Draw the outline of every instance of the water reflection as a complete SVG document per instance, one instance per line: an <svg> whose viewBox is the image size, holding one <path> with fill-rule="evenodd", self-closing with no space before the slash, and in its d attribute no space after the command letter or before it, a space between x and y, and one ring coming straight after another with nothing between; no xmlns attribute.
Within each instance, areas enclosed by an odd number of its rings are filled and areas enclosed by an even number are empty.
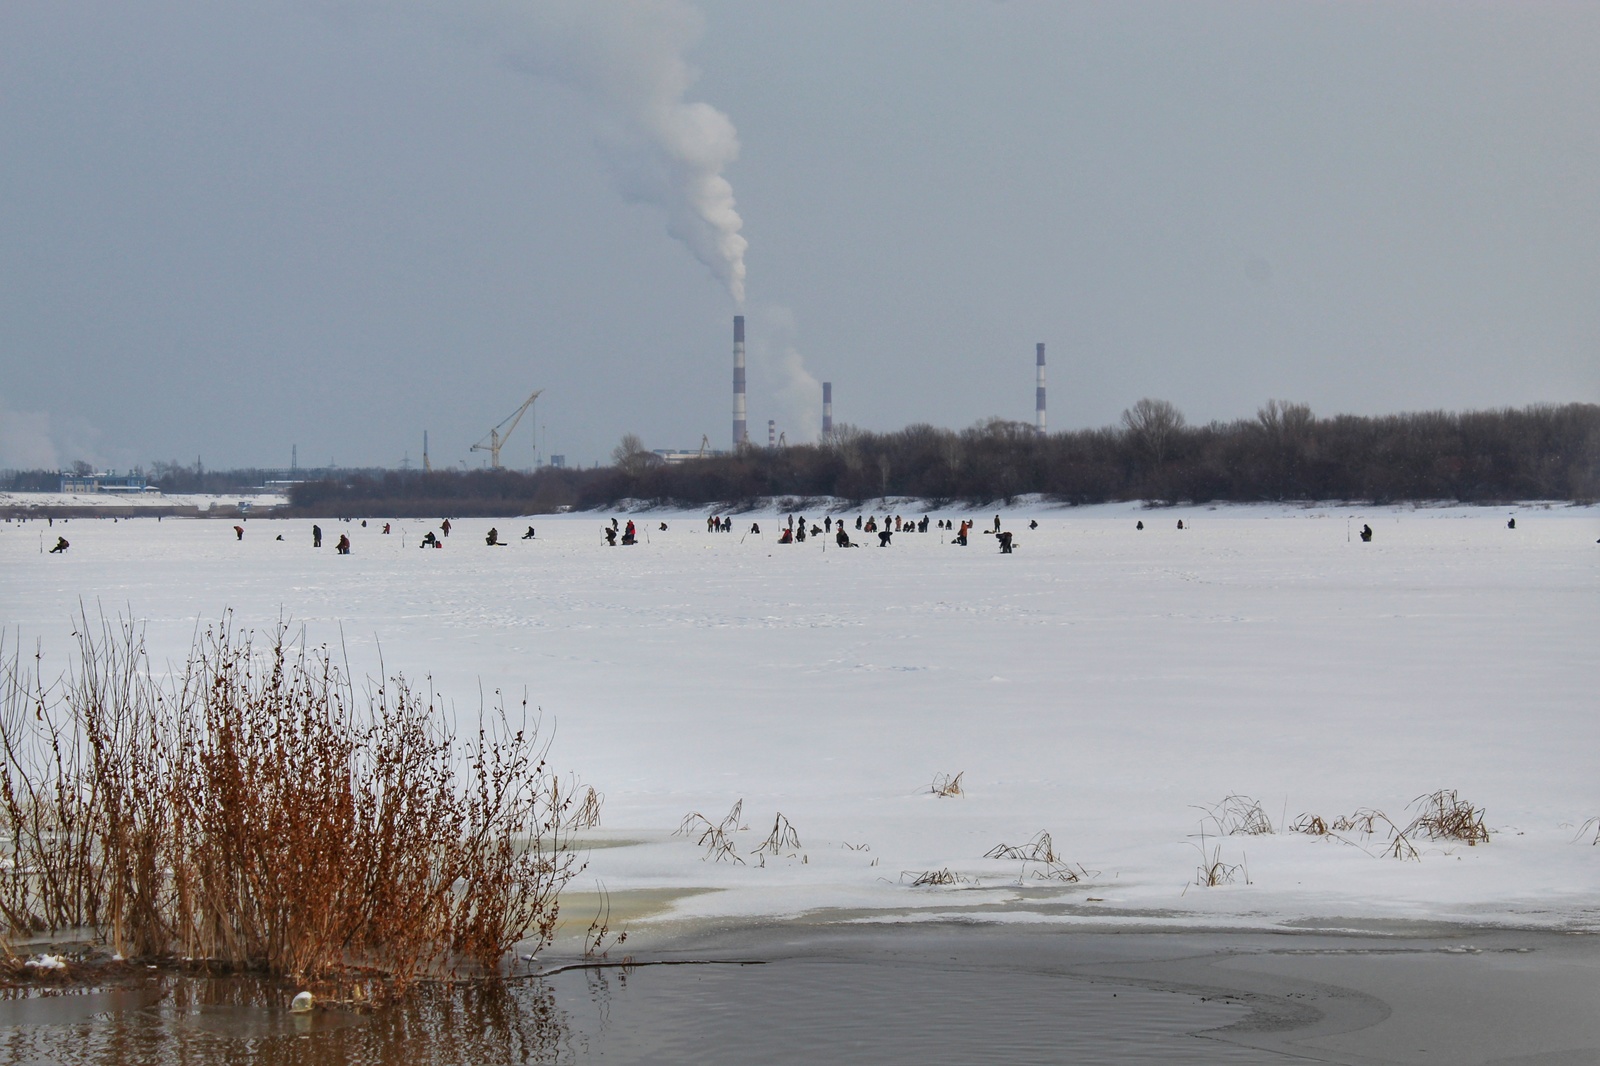
<svg viewBox="0 0 1600 1066"><path fill-rule="evenodd" d="M265 1066L302 1066L386 1064L533 1063L570 1061L582 1050L571 1042L567 1020L550 987L537 981L511 985L421 986L399 1004L369 1014L326 1009L299 1015L287 1011L293 988L255 979L163 977L135 989L75 990L23 997L13 995L0 1005L0 1063L76 1066L195 1066L247 1061Z"/></svg>

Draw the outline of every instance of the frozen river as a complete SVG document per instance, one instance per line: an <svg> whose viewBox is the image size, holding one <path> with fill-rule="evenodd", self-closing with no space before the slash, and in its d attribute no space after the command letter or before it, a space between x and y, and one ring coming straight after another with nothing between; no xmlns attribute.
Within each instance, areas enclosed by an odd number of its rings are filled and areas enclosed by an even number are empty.
<svg viewBox="0 0 1600 1066"><path fill-rule="evenodd" d="M780 515L741 515L732 534L707 534L703 513L634 515L645 543L606 548L598 514L456 522L444 550L418 550L429 521L323 522L325 547L311 548L311 520L251 519L237 541L230 521L133 519L0 524L0 616L13 639L64 665L79 604L144 620L156 658L181 661L196 626L224 612L260 631L288 618L315 643L343 641L357 671L389 670L432 679L462 715L476 710L482 692L526 693L555 730L552 763L605 793L604 821L573 902L604 881L616 912L643 933L714 917L812 914L867 921L915 916L1155 927L1356 928L1388 920L1442 920L1566 928L1600 926L1600 850L1586 821L1600 815L1600 508L1013 507L1001 513L1020 546L1006 557L983 535L963 549L938 532L897 535L889 548L838 549L828 537L779 546ZM1412 800L1445 788L1486 811L1487 847L1418 840L1419 861L1384 859L1382 834L1220 836L1205 811L1232 793L1254 798L1273 826L1375 807L1404 825ZM712 862L675 828L692 811L716 821L743 800L733 845L744 864ZM1038 876L1065 869L983 856L999 845L1025 845L1043 831L1080 881ZM1202 847L1235 875L1220 888L1195 884ZM799 843L756 856L779 811ZM932 796L935 776L960 774L962 796ZM919 874L947 872L950 884L912 887ZM65 556L43 553L59 534L73 542ZM349 557L332 551L340 532L354 542ZM492 524L511 545L484 545Z"/></svg>

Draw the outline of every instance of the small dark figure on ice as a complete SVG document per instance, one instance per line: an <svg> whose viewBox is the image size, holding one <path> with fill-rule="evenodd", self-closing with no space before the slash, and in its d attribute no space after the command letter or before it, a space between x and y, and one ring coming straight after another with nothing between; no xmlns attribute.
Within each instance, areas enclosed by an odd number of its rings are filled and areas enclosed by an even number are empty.
<svg viewBox="0 0 1600 1066"><path fill-rule="evenodd" d="M1369 525L1364 524L1359 534L1361 540L1365 543L1370 543L1373 538L1373 531Z"/></svg>
<svg viewBox="0 0 1600 1066"><path fill-rule="evenodd" d="M434 532L430 530L424 536L419 546L423 548L440 546L440 541Z"/></svg>
<svg viewBox="0 0 1600 1066"><path fill-rule="evenodd" d="M236 540L242 541L244 533L244 527L237 525L232 527L236 535Z"/></svg>
<svg viewBox="0 0 1600 1066"><path fill-rule="evenodd" d="M312 528L313 548L320 548L322 545L322 532L319 526L314 524Z"/></svg>
<svg viewBox="0 0 1600 1066"><path fill-rule="evenodd" d="M531 539L535 539L535 530L533 526L529 526L526 532L522 535L521 539L527 540Z"/></svg>
<svg viewBox="0 0 1600 1066"><path fill-rule="evenodd" d="M1507 524L1507 528L1514 530L1516 527L1516 521L1514 517L1508 520Z"/></svg>
<svg viewBox="0 0 1600 1066"><path fill-rule="evenodd" d="M1008 554L1013 553L1013 534L1008 531L1003 531L996 534L995 535L999 544L1001 553Z"/></svg>
<svg viewBox="0 0 1600 1066"><path fill-rule="evenodd" d="M608 546L616 546L618 533L615 525L604 527L604 533Z"/></svg>
<svg viewBox="0 0 1600 1066"><path fill-rule="evenodd" d="M625 546L630 546L636 544L636 530L635 523L630 519L625 528L621 542Z"/></svg>
<svg viewBox="0 0 1600 1066"><path fill-rule="evenodd" d="M1136 524L1136 530L1144 530L1144 523L1140 519Z"/></svg>
<svg viewBox="0 0 1600 1066"><path fill-rule="evenodd" d="M498 531L496 527L491 527L485 537L487 546L506 546L499 539Z"/></svg>
<svg viewBox="0 0 1600 1066"><path fill-rule="evenodd" d="M351 543L347 535L341 534L336 546L337 554L346 555L350 554Z"/></svg>
<svg viewBox="0 0 1600 1066"><path fill-rule="evenodd" d="M886 547L890 545L890 540L893 534L892 529L886 528L878 533L880 543L879 547Z"/></svg>
<svg viewBox="0 0 1600 1066"><path fill-rule="evenodd" d="M65 553L70 546L69 542L63 537L58 537L57 543L49 552L50 554Z"/></svg>
<svg viewBox="0 0 1600 1066"><path fill-rule="evenodd" d="M839 524L835 538L837 546L843 548L853 547L857 546L850 539L848 535L844 523Z"/></svg>

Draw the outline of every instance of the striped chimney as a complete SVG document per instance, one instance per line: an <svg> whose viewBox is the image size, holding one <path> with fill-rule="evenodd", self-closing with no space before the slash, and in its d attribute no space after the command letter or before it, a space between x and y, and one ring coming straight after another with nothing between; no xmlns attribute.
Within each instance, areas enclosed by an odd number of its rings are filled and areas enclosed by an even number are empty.
<svg viewBox="0 0 1600 1066"><path fill-rule="evenodd" d="M769 420L768 427L768 448L776 448L776 437L775 420Z"/></svg>
<svg viewBox="0 0 1600 1066"><path fill-rule="evenodd" d="M746 404L745 320L743 315L735 315L734 320L733 423L733 445L735 449L748 442Z"/></svg>
<svg viewBox="0 0 1600 1066"><path fill-rule="evenodd" d="M822 432L825 437L831 434L833 430L832 392L832 382L823 382L823 401Z"/></svg>
<svg viewBox="0 0 1600 1066"><path fill-rule="evenodd" d="M1036 430L1041 433L1045 433L1047 424L1046 411L1046 374L1045 347L1044 343L1038 343L1036 347L1037 374L1036 393Z"/></svg>

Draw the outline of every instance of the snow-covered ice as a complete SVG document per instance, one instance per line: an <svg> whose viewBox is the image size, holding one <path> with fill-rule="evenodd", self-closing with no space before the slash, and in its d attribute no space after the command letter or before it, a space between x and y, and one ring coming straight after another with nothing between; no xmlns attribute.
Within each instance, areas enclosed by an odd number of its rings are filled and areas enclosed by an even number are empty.
<svg viewBox="0 0 1600 1066"><path fill-rule="evenodd" d="M1600 508L1526 505L1517 508L1288 506L1058 508L1034 503L1001 509L1020 546L1005 557L986 536L961 549L937 532L897 535L891 547L838 550L829 537L778 546L779 517L745 513L730 534L707 534L703 514L637 514L642 544L607 549L597 514L457 521L443 551L417 548L428 522L323 522L326 547L312 550L309 520L249 519L241 542L226 521L130 519L0 524L0 600L11 639L43 639L47 660L65 663L78 602L144 619L157 658L180 660L197 625L227 609L258 630L289 617L316 642L344 642L357 669L387 668L434 681L464 715L495 689L535 702L555 729L553 763L604 792L604 824L579 887L660 891L677 917L785 915L827 910L851 920L961 915L991 921L1341 927L1390 917L1566 927L1600 925L1600 848L1585 821L1600 815ZM1475 847L1420 841L1420 862L1381 858L1383 838L1347 842L1288 834L1204 838L1240 875L1229 887L1197 887L1203 809L1234 793L1257 798L1273 824L1376 807L1404 825L1413 799L1445 787L1486 810L1492 843ZM733 835L744 865L711 862L674 828L693 810L718 821L741 798L745 831ZM1075 885L1032 879L1020 863L982 857L999 843L1022 845L1042 831L1086 878ZM781 810L802 844L761 860L754 852ZM930 795L934 776L961 772L964 796ZM953 886L910 888L915 874L948 868ZM58 533L73 543L63 557L41 553ZM994 511L941 514L989 525ZM350 557L332 551L340 532L352 536ZM492 524L510 546L484 546Z"/></svg>

